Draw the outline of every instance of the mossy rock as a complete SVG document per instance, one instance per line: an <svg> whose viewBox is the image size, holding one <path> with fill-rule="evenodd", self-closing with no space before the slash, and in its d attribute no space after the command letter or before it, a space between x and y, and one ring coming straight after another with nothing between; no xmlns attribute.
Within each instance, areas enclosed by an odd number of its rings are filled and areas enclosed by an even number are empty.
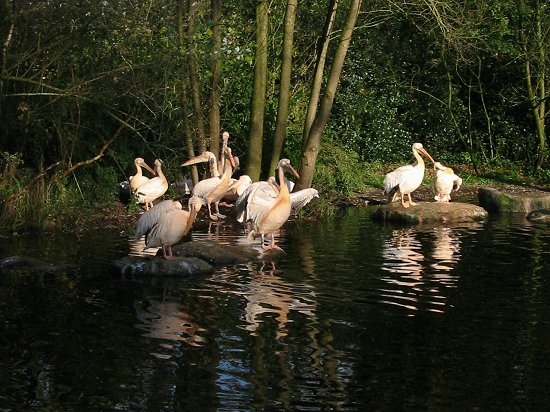
<svg viewBox="0 0 550 412"><path fill-rule="evenodd" d="M480 188L478 194L479 204L491 213L519 213L528 214L533 211L550 209L550 193L542 192L525 191L514 193L505 192L492 188Z"/></svg>
<svg viewBox="0 0 550 412"><path fill-rule="evenodd" d="M527 216L527 218L530 222L535 223L550 225L550 210L537 210L530 212Z"/></svg>
<svg viewBox="0 0 550 412"><path fill-rule="evenodd" d="M388 204L377 206L371 217L375 220L409 224L443 223L448 222L460 223L477 222L483 220L487 217L488 213L481 207L472 204L457 202L444 203L430 202L420 202L415 206L404 208L399 201Z"/></svg>

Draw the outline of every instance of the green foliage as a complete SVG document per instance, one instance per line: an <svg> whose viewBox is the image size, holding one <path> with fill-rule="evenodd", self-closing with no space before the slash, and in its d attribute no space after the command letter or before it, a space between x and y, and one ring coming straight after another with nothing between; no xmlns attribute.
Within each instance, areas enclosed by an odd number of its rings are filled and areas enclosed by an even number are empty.
<svg viewBox="0 0 550 412"><path fill-rule="evenodd" d="M366 164L360 161L359 156L342 145L326 142L323 146L319 156L314 179L313 186L317 188L324 193L341 193L346 195L363 191L370 173Z"/></svg>

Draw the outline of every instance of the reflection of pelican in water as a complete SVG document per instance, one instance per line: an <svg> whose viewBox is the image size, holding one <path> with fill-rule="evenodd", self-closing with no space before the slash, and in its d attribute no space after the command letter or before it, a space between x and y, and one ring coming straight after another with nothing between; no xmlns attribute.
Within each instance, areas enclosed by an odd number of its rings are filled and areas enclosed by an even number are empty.
<svg viewBox="0 0 550 412"><path fill-rule="evenodd" d="M383 253L383 257L388 261L384 266L383 269L394 273L407 274L418 276L422 274L422 263L424 260L424 256L421 251L421 244L414 235L413 229L409 228L406 229L394 230L391 240L386 243Z"/></svg>
<svg viewBox="0 0 550 412"><path fill-rule="evenodd" d="M439 227L434 229L434 233L436 237L434 245L433 257L435 261L431 266L435 269L445 271L447 272L452 270L455 263L457 263L460 258L460 240L450 227ZM446 278L449 275L445 275Z"/></svg>
<svg viewBox="0 0 550 412"><path fill-rule="evenodd" d="M172 341L181 341L193 346L200 346L204 340L198 333L202 332L205 330L193 322L193 316L184 310L184 306L180 303L167 297L157 299L153 297L148 297L143 301L134 303L137 317L140 322L136 327L146 332L143 336L147 337ZM172 347L168 342L160 345L168 349ZM155 356L167 358L166 355L155 354Z"/></svg>
<svg viewBox="0 0 550 412"><path fill-rule="evenodd" d="M260 319L262 315L271 313L277 315L277 339L287 335L287 324L289 321L289 315L291 311L296 311L310 317L314 316L316 305L315 296L310 285L293 285L286 282L279 277L275 275L276 268L274 262L266 262L267 270L263 267L258 274L251 279L249 286L249 291L243 295L248 302L245 309L245 318L249 326L245 328L253 333L263 321ZM298 295L294 289L300 286L307 288Z"/></svg>

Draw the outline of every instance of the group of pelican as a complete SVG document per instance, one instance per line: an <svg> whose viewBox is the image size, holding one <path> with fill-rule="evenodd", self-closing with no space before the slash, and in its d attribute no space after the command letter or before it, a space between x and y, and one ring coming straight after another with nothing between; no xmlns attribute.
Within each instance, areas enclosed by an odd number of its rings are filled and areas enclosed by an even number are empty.
<svg viewBox="0 0 550 412"><path fill-rule="evenodd" d="M420 185L424 177L425 169L425 164L421 154L427 157L434 165L436 172L434 182L435 194L434 199L438 202L449 202L451 192L459 190L462 183L462 179L456 175L452 169L443 165L439 162L435 161L430 154L426 151L421 143L414 143L412 146L412 152L417 162L408 165L402 166L385 175L384 182L384 194L389 195L390 202L395 202L400 198L401 203L405 208L416 205L412 200L411 195ZM406 194L408 197L408 202L403 201Z"/></svg>
<svg viewBox="0 0 550 412"><path fill-rule="evenodd" d="M161 191L160 183L156 184L157 190L154 194L152 189L155 178L144 180L141 167L151 170L140 157L135 162L137 174L131 178L130 183L138 181L142 184L135 189L131 186L139 202L145 204L146 210L137 221L135 239L139 241L145 234L145 248L161 247L164 259L174 259L171 247L180 240L189 232L198 213L203 205L207 207L209 219L216 221L227 217L220 213L219 205L222 200L234 201L236 219L243 224L248 231L247 240L252 241L257 238L261 238L261 246L264 250L281 248L275 244L275 234L289 218L291 214L295 215L319 193L316 189L310 188L291 193L289 188L293 185L286 179L285 172L299 178L289 159L281 159L278 164L278 180L271 176L267 181L253 182L249 176L243 175L236 179L231 176L238 165L238 158L233 156L232 151L228 144L229 134L224 132L221 153L219 163L214 153L207 151L184 162L181 166L189 166L204 162L208 164L211 176L200 181L193 187L188 203L188 211L184 210L180 201L164 200L152 207L152 202L166 192L168 184L161 170L160 162L155 161L155 173L164 178L165 182L162 186L163 192L154 198L152 197ZM264 243L266 236L270 236L269 244Z"/></svg>
<svg viewBox="0 0 550 412"><path fill-rule="evenodd" d="M153 207L153 202L164 194L168 188L168 181L162 170L162 163L158 158L154 162L154 169L147 165L147 164L143 158L136 158L134 162L136 169L136 174L130 177L129 182L132 193L140 204L144 204L147 211L151 207ZM150 178L143 175L142 167L152 173L155 177Z"/></svg>

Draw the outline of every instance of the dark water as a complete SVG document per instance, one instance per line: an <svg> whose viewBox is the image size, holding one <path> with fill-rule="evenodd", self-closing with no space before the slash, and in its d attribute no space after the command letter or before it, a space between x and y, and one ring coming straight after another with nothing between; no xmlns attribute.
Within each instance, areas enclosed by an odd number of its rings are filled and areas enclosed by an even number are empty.
<svg viewBox="0 0 550 412"><path fill-rule="evenodd" d="M20 236L1 239L0 257L21 254L54 262L78 265L76 272L57 274L2 273L0 277L0 411L117 410L186 411L283 410L385 410L390 411L547 410L550 400L550 227L532 225L520 217L494 218L477 225L422 227L404 227L372 222L368 209L356 208L341 212L330 222L287 222L280 243L287 255L274 262L258 262L220 269L210 275L191 279L122 279L111 271L110 262L131 252L130 234L101 229L82 235ZM230 244L241 236L232 225L222 224L196 229L193 239L209 238Z"/></svg>

